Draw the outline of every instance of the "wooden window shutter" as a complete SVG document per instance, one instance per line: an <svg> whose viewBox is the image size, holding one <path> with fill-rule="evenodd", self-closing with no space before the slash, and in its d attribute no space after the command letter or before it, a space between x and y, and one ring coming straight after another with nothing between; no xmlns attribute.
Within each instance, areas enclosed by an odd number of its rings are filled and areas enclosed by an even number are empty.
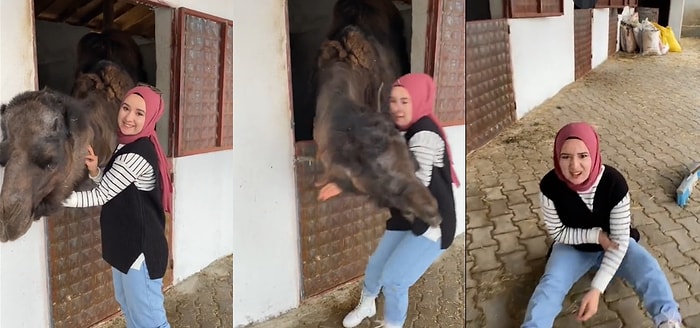
<svg viewBox="0 0 700 328"><path fill-rule="evenodd" d="M172 120L174 135L171 146L175 157L185 156L228 149L233 147L233 97L232 92L233 38L232 21L180 7L175 20L174 57L176 67L172 83L172 103L175 104Z"/></svg>

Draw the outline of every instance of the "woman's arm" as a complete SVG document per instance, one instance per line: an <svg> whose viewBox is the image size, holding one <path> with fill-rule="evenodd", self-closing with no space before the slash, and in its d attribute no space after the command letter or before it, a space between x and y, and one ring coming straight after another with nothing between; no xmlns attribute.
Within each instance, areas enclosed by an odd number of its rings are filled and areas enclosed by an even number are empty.
<svg viewBox="0 0 700 328"><path fill-rule="evenodd" d="M610 239L618 244L618 248L613 248L606 250L600 266L592 281L591 286L603 292L617 271L625 255L629 245L631 217L630 204L630 196L628 192L623 199L613 208L610 214Z"/></svg>
<svg viewBox="0 0 700 328"><path fill-rule="evenodd" d="M424 186L428 186L431 182L433 167L436 163L436 158L440 158L444 152L445 144L441 137L437 134L431 131L420 131L413 135L408 142L408 147L411 152L419 164L416 175L423 184Z"/></svg>
<svg viewBox="0 0 700 328"><path fill-rule="evenodd" d="M540 201L541 207L548 233L553 239L554 241L565 244L574 245L584 244L588 243L597 244L599 243L599 235L602 230L601 228L593 228L589 229L566 227L561 221L557 213L556 208L553 202L540 192Z"/></svg>
<svg viewBox="0 0 700 328"><path fill-rule="evenodd" d="M86 191L74 192L62 203L66 207L86 207L99 206L103 205L129 186L136 181L138 177L153 171L152 167L144 158L137 154L130 153L120 155L116 158L110 170L104 174L99 184L96 188Z"/></svg>
<svg viewBox="0 0 700 328"><path fill-rule="evenodd" d="M94 183L99 185L103 177L103 169L99 167L97 167L98 172L96 176L91 176L88 172L88 176Z"/></svg>

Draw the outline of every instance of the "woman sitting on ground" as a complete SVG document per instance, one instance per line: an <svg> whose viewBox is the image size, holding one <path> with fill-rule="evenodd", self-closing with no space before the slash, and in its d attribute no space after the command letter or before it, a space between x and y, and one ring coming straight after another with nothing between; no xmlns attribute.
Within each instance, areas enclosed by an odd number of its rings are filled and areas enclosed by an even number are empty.
<svg viewBox="0 0 700 328"><path fill-rule="evenodd" d="M655 258L631 237L630 195L626 181L619 171L608 165L602 165L598 136L593 127L585 123L572 123L563 127L556 135L554 149L554 169L545 175L540 182L540 201L548 233L554 240L544 273L529 302L521 328L533 328L552 327L555 319L561 310L563 301L574 283L593 267L596 271L590 288L580 302L577 319L582 322L591 318L597 311L600 297L615 275L631 284L658 328L680 328L682 319L669 283Z"/></svg>

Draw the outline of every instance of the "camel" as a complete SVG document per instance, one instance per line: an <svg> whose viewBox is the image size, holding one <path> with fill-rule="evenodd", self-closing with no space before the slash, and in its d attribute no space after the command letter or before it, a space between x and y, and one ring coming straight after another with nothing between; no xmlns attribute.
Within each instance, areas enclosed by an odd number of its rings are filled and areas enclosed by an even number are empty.
<svg viewBox="0 0 700 328"><path fill-rule="evenodd" d="M62 208L61 202L69 196L71 192L87 181L87 172L84 161L88 145L92 146L102 166L106 164L116 146L117 114L122 98L135 84L128 71L112 61L101 60L76 78L71 96L46 88L36 91L26 91L16 96L8 103L0 106L2 137L0 144L0 163L5 169L0 198L0 242L14 241L29 231L32 222L53 214Z"/></svg>
<svg viewBox="0 0 700 328"><path fill-rule="evenodd" d="M317 146L317 160L323 166L323 173L315 183L317 187L333 182L339 185L343 190L367 195L381 207L391 207L400 210L410 222L418 218L431 226L438 226L441 221L436 200L416 176L417 162L408 149L404 138L395 126L389 112L388 101L392 83L409 69L403 33L403 23L398 11L390 0L340 0L335 4L333 21L326 41L321 45L317 59L316 80L316 101L313 136Z"/></svg>

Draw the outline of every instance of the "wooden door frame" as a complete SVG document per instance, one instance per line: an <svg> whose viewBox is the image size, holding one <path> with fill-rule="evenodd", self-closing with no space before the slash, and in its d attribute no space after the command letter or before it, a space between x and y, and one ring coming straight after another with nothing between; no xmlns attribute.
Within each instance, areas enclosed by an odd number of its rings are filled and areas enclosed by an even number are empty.
<svg viewBox="0 0 700 328"><path fill-rule="evenodd" d="M442 8L443 0L429 0L427 18L426 31L424 73L428 74L434 77L435 71L436 59L439 58L439 49L437 46L437 42L440 37L440 26L442 19Z"/></svg>
<svg viewBox="0 0 700 328"><path fill-rule="evenodd" d="M53 258L50 250L51 245L50 240L50 225L46 216L43 223L46 246L46 256L45 261L47 261L46 272L48 279L46 287L49 301L48 314L50 319L53 320L54 312L54 296L52 292L51 279L52 274L51 269L51 262ZM173 285L173 227L172 223L174 219L173 214L166 214L166 221L170 228L165 231L168 242L169 261L165 276L163 278L162 291L170 289ZM153 7L166 8L172 10L173 14L173 22L175 19L175 14L176 8L164 1L154 0L125 0L128 2L135 4ZM38 81L39 77L37 63L37 42L35 38L34 43L33 56L34 66L37 71L34 81L35 89L39 86ZM108 321L117 316L119 316L121 311L117 307L117 311L106 317L102 318L100 322ZM33 36L36 37L36 19L33 15L31 27ZM170 65L171 70L175 70L174 52L171 52ZM169 109L172 114L174 104L171 103ZM172 165L172 158L168 156L168 160ZM172 130L167 132L172 135ZM32 6L35 0L31 0ZM154 38L154 43L158 40Z"/></svg>

